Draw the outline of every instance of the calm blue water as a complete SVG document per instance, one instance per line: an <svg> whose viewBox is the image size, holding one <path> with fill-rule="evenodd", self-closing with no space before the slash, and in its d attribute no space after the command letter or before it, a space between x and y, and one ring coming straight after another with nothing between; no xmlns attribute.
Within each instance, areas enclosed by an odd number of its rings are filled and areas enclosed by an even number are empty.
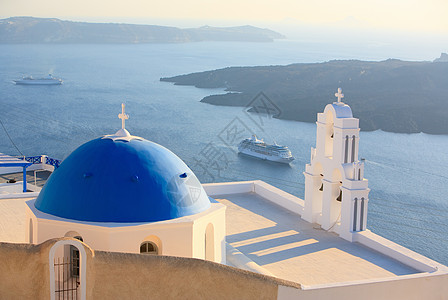
<svg viewBox="0 0 448 300"><path fill-rule="evenodd" d="M45 154L62 159L82 143L102 135L114 133L122 125L117 115L120 111L120 103L125 101L129 119L125 125L131 133L164 145L185 160L203 182L260 179L302 198L304 194L304 167L310 158L310 147L315 146L315 124L279 120L245 114L242 108L214 106L198 102L204 96L224 91L182 87L160 82L158 78L230 66L287 64L298 62L319 62L331 59L362 59L379 60L388 58L419 59L412 54L398 51L387 56L376 49L364 50L342 48L328 51L328 46L287 41L267 44L235 43L206 43L169 45L0 45L0 118L20 151L27 155ZM448 136L436 136L424 134L396 134L377 131L361 133L360 156L366 158L365 177L369 179L370 194L368 226L372 231L443 263L448 265L448 201L446 197L448 190ZM289 167L236 155L236 146L240 138L234 135L235 129L245 135L255 132L269 142L275 141L289 146L296 159ZM43 76L50 72L64 79L63 86L16 86L10 81L25 75ZM0 152L14 155L18 154L0 127ZM346 95L346 102L350 104L350 95Z"/></svg>

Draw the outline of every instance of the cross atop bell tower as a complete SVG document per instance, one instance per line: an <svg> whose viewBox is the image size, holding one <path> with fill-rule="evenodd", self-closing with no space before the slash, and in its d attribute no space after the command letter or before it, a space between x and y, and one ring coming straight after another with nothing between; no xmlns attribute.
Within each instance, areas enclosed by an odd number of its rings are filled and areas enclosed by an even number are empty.
<svg viewBox="0 0 448 300"><path fill-rule="evenodd" d="M338 99L337 103L340 104L338 103L342 103L341 100L343 97L344 99L344 94L342 93L342 89L340 88L338 88L338 92L336 94L335 92L335 97L339 98Z"/></svg>
<svg viewBox="0 0 448 300"><path fill-rule="evenodd" d="M122 113L118 115L118 118L122 120L122 129L125 129L125 120L129 119L129 115L125 114L125 104L123 103L121 104L122 108Z"/></svg>

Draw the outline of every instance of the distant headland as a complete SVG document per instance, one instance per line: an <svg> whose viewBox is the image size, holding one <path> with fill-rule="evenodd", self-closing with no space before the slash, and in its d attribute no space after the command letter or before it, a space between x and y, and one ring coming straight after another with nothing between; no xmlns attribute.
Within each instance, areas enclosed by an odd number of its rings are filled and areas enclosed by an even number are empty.
<svg viewBox="0 0 448 300"><path fill-rule="evenodd" d="M325 104L335 101L333 96L337 87L342 87L345 95L344 101L351 106L355 117L360 118L360 126L363 131L381 130L400 133L414 133L423 132L433 134L448 134L448 63L444 62L446 54L442 54L441 58L431 62L411 62L392 59L378 62L351 60L341 60L322 63L305 63L282 66L233 67L160 79L161 81L172 82L178 85L189 85L201 88L225 88L229 93L204 97L201 102L217 105L236 106L247 106L259 92L263 92L281 111L275 118L307 122L315 122L316 113L320 112Z"/></svg>
<svg viewBox="0 0 448 300"><path fill-rule="evenodd" d="M174 27L150 25L119 24L117 23L95 23L64 21L54 18L14 17L0 20L0 44L12 44L35 43L53 44L58 43L86 44L113 43L182 43L208 41L228 41L251 42L271 42L276 39L286 38L279 33L268 29L259 28L247 25L234 27L217 27L205 26L198 28L181 29Z"/></svg>

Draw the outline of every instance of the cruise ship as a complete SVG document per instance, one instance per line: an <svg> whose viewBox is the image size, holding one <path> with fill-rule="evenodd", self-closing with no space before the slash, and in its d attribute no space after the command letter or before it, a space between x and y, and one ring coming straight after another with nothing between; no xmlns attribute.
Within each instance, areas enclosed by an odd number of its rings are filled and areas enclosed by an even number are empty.
<svg viewBox="0 0 448 300"><path fill-rule="evenodd" d="M20 85L61 85L63 81L61 80L63 79L55 78L50 74L49 73L48 77L34 79L32 76L26 77L24 77L20 80L14 80L15 84Z"/></svg>
<svg viewBox="0 0 448 300"><path fill-rule="evenodd" d="M294 160L294 158L291 153L287 146L283 146L277 145L274 141L273 145L264 143L263 139L258 139L255 134L250 137L252 138L247 138L240 142L238 149L240 153L255 157L266 160L283 163L289 163Z"/></svg>

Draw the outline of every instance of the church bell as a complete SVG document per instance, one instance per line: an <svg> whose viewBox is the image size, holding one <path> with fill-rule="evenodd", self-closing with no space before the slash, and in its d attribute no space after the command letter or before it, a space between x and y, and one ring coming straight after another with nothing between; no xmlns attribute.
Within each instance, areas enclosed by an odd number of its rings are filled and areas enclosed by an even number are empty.
<svg viewBox="0 0 448 300"><path fill-rule="evenodd" d="M339 195L336 199L336 201L337 201L341 202L342 200L342 191L341 189Z"/></svg>

